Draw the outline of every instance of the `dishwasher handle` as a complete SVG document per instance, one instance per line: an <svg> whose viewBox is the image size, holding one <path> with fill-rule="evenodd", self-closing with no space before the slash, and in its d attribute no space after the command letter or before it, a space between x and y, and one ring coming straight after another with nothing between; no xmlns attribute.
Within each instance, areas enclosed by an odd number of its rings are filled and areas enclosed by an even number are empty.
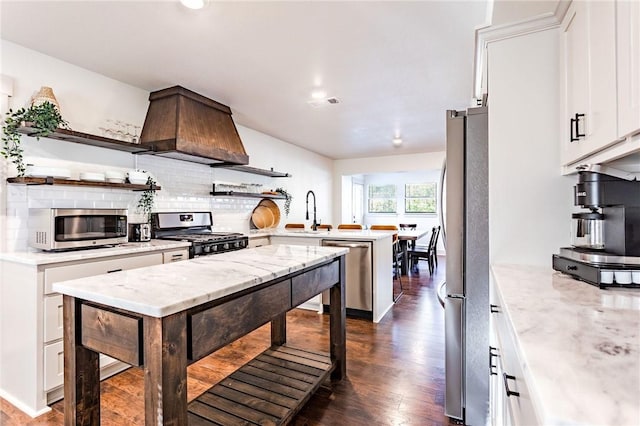
<svg viewBox="0 0 640 426"><path fill-rule="evenodd" d="M336 247L351 248L368 248L371 246L367 243L359 243L337 242L331 242L323 241L322 244L324 246Z"/></svg>

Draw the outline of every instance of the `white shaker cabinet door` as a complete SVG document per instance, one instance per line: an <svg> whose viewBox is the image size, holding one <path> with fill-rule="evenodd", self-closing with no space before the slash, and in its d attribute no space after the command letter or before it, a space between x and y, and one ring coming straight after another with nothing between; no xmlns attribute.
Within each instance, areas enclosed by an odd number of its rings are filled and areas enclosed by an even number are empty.
<svg viewBox="0 0 640 426"><path fill-rule="evenodd" d="M44 342L49 342L63 337L63 298L61 294L50 296L45 296L44 301Z"/></svg>
<svg viewBox="0 0 640 426"><path fill-rule="evenodd" d="M617 122L616 47L616 4L612 2L593 2L573 1L562 24L561 49L563 114L560 125L563 145L562 160L565 165L586 157L618 141Z"/></svg>
<svg viewBox="0 0 640 426"><path fill-rule="evenodd" d="M617 32L617 56L618 106L618 136L623 137L640 132L640 1L617 1L616 6Z"/></svg>

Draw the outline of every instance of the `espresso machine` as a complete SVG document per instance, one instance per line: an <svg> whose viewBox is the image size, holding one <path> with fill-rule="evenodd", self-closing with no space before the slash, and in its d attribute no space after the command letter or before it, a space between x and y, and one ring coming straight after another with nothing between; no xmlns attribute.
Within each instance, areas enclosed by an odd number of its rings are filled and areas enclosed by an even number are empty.
<svg viewBox="0 0 640 426"><path fill-rule="evenodd" d="M619 173L614 175L599 171L591 171L583 170L578 173L578 182L574 187L574 205L583 207L584 211L572 214L572 247L561 248L559 254L553 256L552 263L554 269L601 288L610 287L633 287L640 288L640 181L633 174Z"/></svg>

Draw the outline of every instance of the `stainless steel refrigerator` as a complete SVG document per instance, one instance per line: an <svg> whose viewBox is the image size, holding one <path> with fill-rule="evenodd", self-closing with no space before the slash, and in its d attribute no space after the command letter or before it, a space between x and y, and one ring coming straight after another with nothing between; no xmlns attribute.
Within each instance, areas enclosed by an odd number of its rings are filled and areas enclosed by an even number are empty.
<svg viewBox="0 0 640 426"><path fill-rule="evenodd" d="M462 420L469 425L483 425L487 423L489 412L489 252L488 217L488 116L486 106L462 111L447 111L446 166L443 173L446 195L444 202L443 234L446 245L446 297L444 302L445 312L445 365L446 381L445 414L450 417Z"/></svg>

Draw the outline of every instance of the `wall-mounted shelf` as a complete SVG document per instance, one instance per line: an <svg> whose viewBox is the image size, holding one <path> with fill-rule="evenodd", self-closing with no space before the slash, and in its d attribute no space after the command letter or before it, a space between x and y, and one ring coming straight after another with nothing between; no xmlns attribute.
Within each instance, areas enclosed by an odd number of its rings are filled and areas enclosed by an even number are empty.
<svg viewBox="0 0 640 426"><path fill-rule="evenodd" d="M84 133L76 131L59 128L55 132L45 137L52 139L59 140L93 146L134 153L138 153L147 151L147 149L142 147L141 145L114 139ZM36 132L34 128L29 126L30 123L26 123L26 126L23 126L18 129L19 132L28 136L33 136Z"/></svg>
<svg viewBox="0 0 640 426"><path fill-rule="evenodd" d="M280 199L285 199L285 197L280 195L267 194L261 193L250 193L230 191L223 192L219 191L210 192L211 195L217 197L227 197L250 198L257 198Z"/></svg>
<svg viewBox="0 0 640 426"><path fill-rule="evenodd" d="M214 164L210 166L213 167L225 168L229 169L259 175L273 177L292 177L289 173L274 171L272 167L270 170L266 169L262 169L244 165L233 165L231 166L223 164Z"/></svg>
<svg viewBox="0 0 640 426"><path fill-rule="evenodd" d="M125 183L99 182L75 180L63 179L58 179L51 177L16 177L12 178L8 178L6 182L14 184L37 185L63 185L78 186L107 187L129 189L135 191L144 191L150 189L150 185L144 185ZM154 186L154 190L161 190L161 186Z"/></svg>
<svg viewBox="0 0 640 426"><path fill-rule="evenodd" d="M258 198L281 199L285 199L285 197L278 193L255 193L251 192L231 191L216 191L216 185L215 182L212 186L212 192L209 194L216 197L227 197L250 198Z"/></svg>

